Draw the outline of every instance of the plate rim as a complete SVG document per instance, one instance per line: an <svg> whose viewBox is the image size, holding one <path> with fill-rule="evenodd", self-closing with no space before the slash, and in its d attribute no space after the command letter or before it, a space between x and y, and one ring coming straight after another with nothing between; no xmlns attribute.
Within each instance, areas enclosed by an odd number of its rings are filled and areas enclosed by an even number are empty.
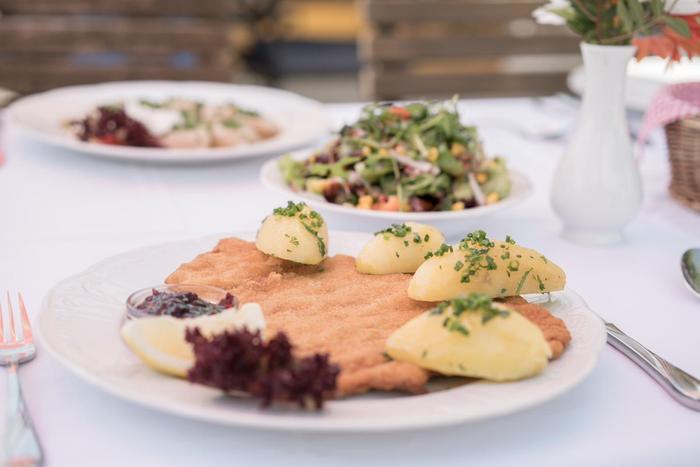
<svg viewBox="0 0 700 467"><path fill-rule="evenodd" d="M314 424L301 424L297 419L280 417L249 420L240 420L209 416L198 412L196 407L173 404L166 399L150 396L146 397L124 392L80 365L73 362L50 344L43 328L52 298L62 286L90 273L103 265L115 260L159 247L171 247L182 243L199 242L215 242L222 238L233 236L244 237L255 234L251 231L233 231L218 235L209 235L186 239L157 243L133 249L104 258L85 269L62 280L53 286L43 297L40 311L35 318L37 339L40 344L40 350L44 350L64 368L84 382L120 400L128 402L140 407L189 420L194 420L233 428L288 432L318 433L322 432L343 433L369 433L413 431L458 425L471 425L484 420L499 418L538 406L544 403L555 399L575 388L589 376L598 364L607 339L603 320L590 308L582 297L569 287L558 293L565 293L573 297L577 303L573 309L581 308L594 318L599 327L599 336L591 350L592 354L586 365L575 377L554 391L540 394L516 406L510 406L466 419L464 415L441 414L439 418L395 422L389 421L380 425L367 425L366 421L356 424L351 423L323 425L322 423ZM335 235L366 236L371 235L364 232L336 230ZM211 393L219 393L214 388Z"/></svg>
<svg viewBox="0 0 700 467"><path fill-rule="evenodd" d="M333 129L332 118L323 103L291 91L266 86L193 80L178 81L168 80L136 80L134 81L112 81L59 87L21 97L8 106L5 117L7 123L38 142L62 149L103 159L122 161L136 161L157 164L188 164L204 162L228 161L255 158L267 157L305 147L321 139ZM179 149L147 148L124 146L113 146L86 142L56 134L51 134L26 124L17 115L23 107L48 96L69 92L75 92L84 89L92 94L102 88L108 89L112 87L136 88L143 85L152 87L157 86L213 87L225 91L227 88L236 92L261 92L284 97L305 106L307 111L313 110L315 118L319 120L318 128L302 138L297 137L282 146L274 146L274 139L244 146L245 151L241 151L242 146L221 148Z"/></svg>
<svg viewBox="0 0 700 467"><path fill-rule="evenodd" d="M432 221L439 222L454 219L476 218L484 216L510 208L522 203L531 197L534 193L534 184L528 175L518 170L508 168L509 172L517 184L521 186L522 191L515 196L511 195L506 199L490 205L477 207L456 211L404 212L366 210L339 205L322 200L307 192L295 192L283 182L276 166L281 158L289 155L298 160L308 156L309 152L319 147L294 151L281 156L270 159L264 162L259 171L259 180L267 188L281 194L306 201L312 207L337 214L388 220L400 218L410 221Z"/></svg>

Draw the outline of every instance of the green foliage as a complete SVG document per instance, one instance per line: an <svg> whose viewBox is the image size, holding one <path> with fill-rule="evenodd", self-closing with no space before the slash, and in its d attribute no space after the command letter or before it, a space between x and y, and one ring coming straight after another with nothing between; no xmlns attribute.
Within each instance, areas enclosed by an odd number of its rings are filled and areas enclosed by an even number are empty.
<svg viewBox="0 0 700 467"><path fill-rule="evenodd" d="M564 19L571 30L580 36L585 42L606 45L628 45L636 35L645 35L659 33L663 26L668 26L679 34L687 38L691 37L691 32L686 22L679 18L671 16L666 13L664 0L571 0L571 8L567 9L545 7L546 10L559 16Z"/></svg>

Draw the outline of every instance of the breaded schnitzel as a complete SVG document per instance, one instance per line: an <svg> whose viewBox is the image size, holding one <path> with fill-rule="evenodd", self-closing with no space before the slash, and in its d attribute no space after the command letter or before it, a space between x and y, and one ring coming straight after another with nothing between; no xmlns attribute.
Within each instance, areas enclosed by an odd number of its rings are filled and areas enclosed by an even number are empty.
<svg viewBox="0 0 700 467"><path fill-rule="evenodd" d="M361 274L356 271L354 257L342 255L327 258L320 266L300 265L268 256L258 251L253 243L235 238L227 238L220 241L213 251L200 255L192 261L181 266L165 280L170 284L192 284L216 286L231 292L242 302L258 302L263 309L269 335L284 330L300 355L318 352L329 353L332 361L340 365L341 371L338 381L338 395L343 396L365 392L372 389L388 391L394 390L416 393L424 392L429 372L409 363L388 360L384 353L385 341L391 333L415 316L433 307L434 303L414 301L407 296L407 289L411 276L406 274L376 275ZM568 341L560 340L562 333L546 335L547 329L558 323L568 336L565 325L543 308L536 305L514 303L514 308L535 307L540 312L525 316L542 328L557 357Z"/></svg>
<svg viewBox="0 0 700 467"><path fill-rule="evenodd" d="M538 326L549 344L552 351L552 359L558 358L564 351L571 339L568 329L562 320L554 316L544 307L534 304L529 303L523 298L518 296L516 297L509 297L499 300L515 309L526 318Z"/></svg>

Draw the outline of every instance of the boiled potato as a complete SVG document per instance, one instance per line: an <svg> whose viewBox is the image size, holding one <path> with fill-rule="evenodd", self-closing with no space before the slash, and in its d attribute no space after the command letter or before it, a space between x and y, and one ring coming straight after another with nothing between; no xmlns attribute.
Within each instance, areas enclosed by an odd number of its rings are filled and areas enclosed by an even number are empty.
<svg viewBox="0 0 700 467"><path fill-rule="evenodd" d="M563 289L565 285L565 274L563 270L537 251L517 245L509 238L505 241L491 241L482 230L467 235L457 246L444 245L419 267L409 284L408 295L413 299L425 301L438 301L461 297L474 292L482 293L494 298L532 293L544 293Z"/></svg>
<svg viewBox="0 0 700 467"><path fill-rule="evenodd" d="M540 329L518 313L501 304L492 303L487 296L474 294L466 298L441 303L437 308L419 315L394 332L386 341L386 351L392 359L408 362L441 374L481 378L496 381L518 380L538 374L546 367L551 356L551 350Z"/></svg>
<svg viewBox="0 0 700 467"><path fill-rule="evenodd" d="M439 247L444 241L444 236L439 230L428 225L409 222L401 225L395 224L382 231L376 233L374 237L365 245L356 259L357 272L369 274L414 273L425 260L425 255Z"/></svg>
<svg viewBox="0 0 700 467"><path fill-rule="evenodd" d="M322 217L303 203L294 203L289 201L287 207L275 209L272 215L265 218L258 232L256 240L256 246L259 251L283 259L303 264L319 264L326 258L328 246L328 233L327 226Z"/></svg>

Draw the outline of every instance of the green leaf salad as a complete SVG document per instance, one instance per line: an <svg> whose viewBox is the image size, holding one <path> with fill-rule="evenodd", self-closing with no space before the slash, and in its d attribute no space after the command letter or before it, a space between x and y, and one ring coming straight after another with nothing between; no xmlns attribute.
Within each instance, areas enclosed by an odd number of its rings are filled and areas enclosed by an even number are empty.
<svg viewBox="0 0 700 467"><path fill-rule="evenodd" d="M296 191L308 191L321 195L329 202L365 209L414 212L460 210L497 202L510 195L511 182L504 159L486 157L475 127L461 124L454 100L444 103L416 102L401 106L396 104L374 104L364 107L358 121L341 129L337 137L324 148L301 162L287 155L279 161L279 167L287 184Z"/></svg>

